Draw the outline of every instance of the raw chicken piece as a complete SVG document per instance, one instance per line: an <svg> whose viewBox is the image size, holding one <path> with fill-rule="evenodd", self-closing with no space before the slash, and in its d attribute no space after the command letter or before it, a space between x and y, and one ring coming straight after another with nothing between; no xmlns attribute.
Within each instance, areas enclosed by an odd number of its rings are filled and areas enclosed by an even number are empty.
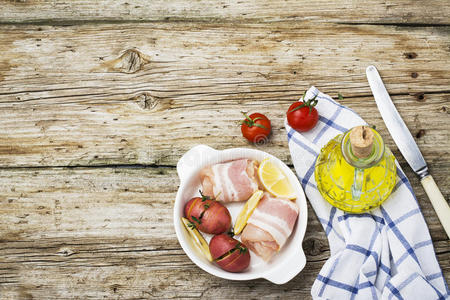
<svg viewBox="0 0 450 300"><path fill-rule="evenodd" d="M253 193L258 189L257 170L258 165L257 161L246 159L242 159L209 166L200 171L200 177L204 196L209 196L219 201L228 202L243 201L248 200Z"/></svg>
<svg viewBox="0 0 450 300"><path fill-rule="evenodd" d="M241 237L242 242L257 255L268 261L281 249L291 234L298 216L299 210L297 205L290 200L286 199L273 197L269 193L265 193L255 210L249 219Z"/></svg>

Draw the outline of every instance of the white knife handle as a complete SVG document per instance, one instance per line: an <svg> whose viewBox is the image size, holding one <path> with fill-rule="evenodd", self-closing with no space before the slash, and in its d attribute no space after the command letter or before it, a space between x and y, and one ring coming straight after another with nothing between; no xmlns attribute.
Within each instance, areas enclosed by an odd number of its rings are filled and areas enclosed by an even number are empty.
<svg viewBox="0 0 450 300"><path fill-rule="evenodd" d="M431 175L428 175L421 179L421 184L422 184L439 219L447 234L448 238L450 238L450 207L449 205L443 196Z"/></svg>

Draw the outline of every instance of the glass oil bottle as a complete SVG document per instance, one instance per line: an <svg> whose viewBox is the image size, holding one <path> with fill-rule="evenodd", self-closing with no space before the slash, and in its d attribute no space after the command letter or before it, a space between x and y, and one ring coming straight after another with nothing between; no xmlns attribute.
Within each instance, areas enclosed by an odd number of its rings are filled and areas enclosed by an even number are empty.
<svg viewBox="0 0 450 300"><path fill-rule="evenodd" d="M315 174L318 189L324 198L332 205L350 213L362 213L379 206L391 193L396 183L396 171L395 158L388 147L386 147L379 133L375 130L367 126L357 126L329 141L322 149L316 161Z"/></svg>

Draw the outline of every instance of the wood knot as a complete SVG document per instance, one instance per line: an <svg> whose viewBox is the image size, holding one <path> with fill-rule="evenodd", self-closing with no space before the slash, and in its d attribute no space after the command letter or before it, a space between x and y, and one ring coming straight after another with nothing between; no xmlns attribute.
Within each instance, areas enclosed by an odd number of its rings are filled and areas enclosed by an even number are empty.
<svg viewBox="0 0 450 300"><path fill-rule="evenodd" d="M421 129L417 132L416 137L417 139L418 137L418 139L424 136L426 132L424 129Z"/></svg>
<svg viewBox="0 0 450 300"><path fill-rule="evenodd" d="M138 105L141 109L148 110L153 110L157 107L160 102L157 98L151 95L147 92L142 92L133 97L132 99L135 100Z"/></svg>
<svg viewBox="0 0 450 300"><path fill-rule="evenodd" d="M146 64L150 62L150 61L149 57L148 57L139 51L135 49L128 49L119 58L121 63L119 67L121 68L122 72L127 73L134 73L142 69L142 67Z"/></svg>
<svg viewBox="0 0 450 300"><path fill-rule="evenodd" d="M326 251L327 250L327 246L319 239L312 237L304 240L303 244L303 248L305 252L306 255L315 256L319 255Z"/></svg>
<svg viewBox="0 0 450 300"><path fill-rule="evenodd" d="M417 100L417 101L422 102L426 101L425 100L425 94L423 92L420 92L412 94Z"/></svg>
<svg viewBox="0 0 450 300"><path fill-rule="evenodd" d="M416 78L420 75L416 72L412 72L411 75L412 78Z"/></svg>
<svg viewBox="0 0 450 300"><path fill-rule="evenodd" d="M114 284L110 286L110 287L113 292L113 293L117 293L117 290L122 287L122 286L118 284Z"/></svg>
<svg viewBox="0 0 450 300"><path fill-rule="evenodd" d="M413 52L407 52L403 54L406 59L414 59L418 56L417 53Z"/></svg>
<svg viewBox="0 0 450 300"><path fill-rule="evenodd" d="M150 57L144 54L136 49L128 49L118 58L113 60L107 61L100 65L100 67L94 69L93 71L98 71L106 68L106 70L110 72L112 71L116 72L120 72L130 74L135 73L143 68L147 64L150 62Z"/></svg>

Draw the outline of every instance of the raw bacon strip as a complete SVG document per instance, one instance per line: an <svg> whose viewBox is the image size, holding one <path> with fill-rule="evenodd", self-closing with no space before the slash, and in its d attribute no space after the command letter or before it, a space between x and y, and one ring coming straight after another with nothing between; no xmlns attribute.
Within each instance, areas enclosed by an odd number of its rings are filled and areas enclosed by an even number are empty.
<svg viewBox="0 0 450 300"><path fill-rule="evenodd" d="M262 258L266 261L269 261L274 254L278 251L279 247L278 245L269 233L252 224L247 224L241 236L242 243L246 245L249 249Z"/></svg>
<svg viewBox="0 0 450 300"><path fill-rule="evenodd" d="M258 188L258 182L256 178L258 165L256 161L245 159L240 159L229 162L218 164L204 168L200 173L200 178L204 195L212 197L219 201L227 202L244 201L248 199Z"/></svg>
<svg viewBox="0 0 450 300"><path fill-rule="evenodd" d="M266 192L260 201L257 207L249 219L241 237L242 242L250 249L266 261L269 261L275 253L281 249L291 234L298 216L299 211L298 207L295 203L288 199L276 198Z"/></svg>

